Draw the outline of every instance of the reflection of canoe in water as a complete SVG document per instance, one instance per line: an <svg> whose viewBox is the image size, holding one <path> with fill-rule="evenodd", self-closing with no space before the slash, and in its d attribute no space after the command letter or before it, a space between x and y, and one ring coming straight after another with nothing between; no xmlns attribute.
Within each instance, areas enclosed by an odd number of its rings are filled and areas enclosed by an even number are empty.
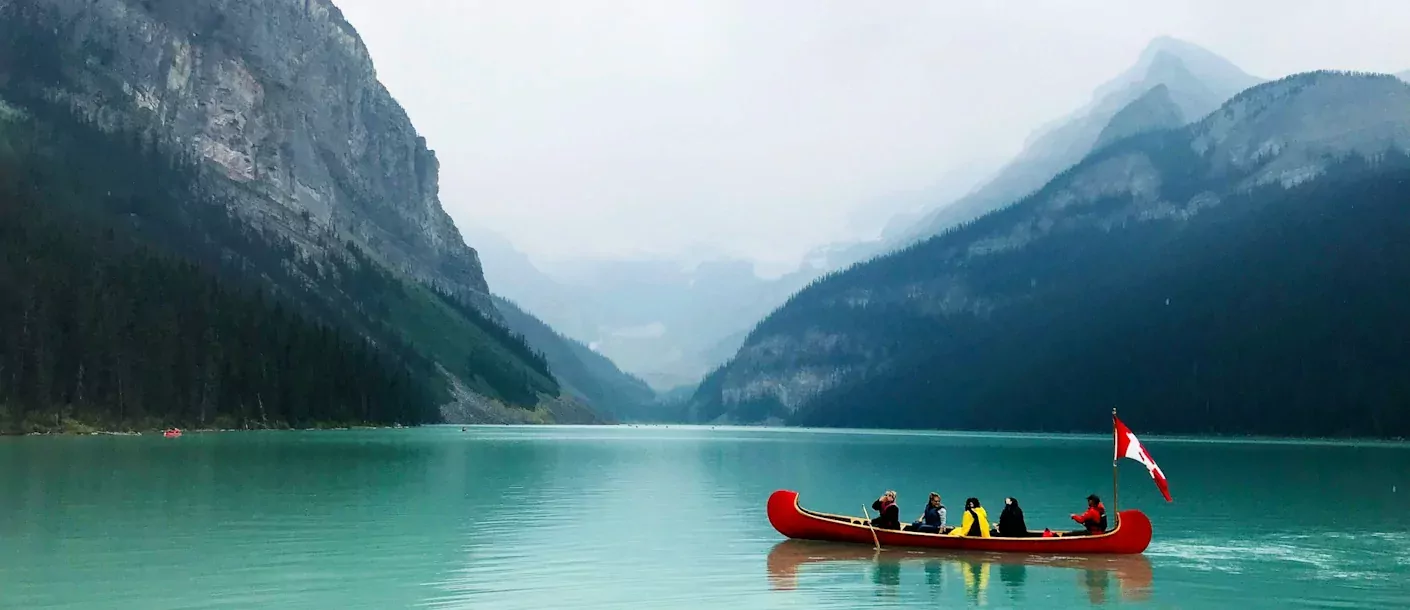
<svg viewBox="0 0 1410 610"><path fill-rule="evenodd" d="M938 580L938 574L945 565L959 567L967 589L976 594L986 589L996 566L1000 581L1009 587L1022 586L1028 567L1049 567L1081 570L1078 581L1086 590L1090 600L1097 603L1105 599L1114 576L1122 600L1129 601L1148 600L1152 588L1153 571L1148 559L1140 554L1105 554L1077 557L1012 553L986 553L941 551L915 548L877 550L861 546L799 540L786 540L773 547L766 560L771 587L779 591L797 589L798 574L806 565L847 563L870 564L877 568L879 584L899 585L899 571L903 564L912 563L924 566L927 580Z"/></svg>
<svg viewBox="0 0 1410 610"><path fill-rule="evenodd" d="M1136 510L1119 511L1116 527L1102 534L1043 538L1039 537L1012 538L1008 537L956 537L946 535L870 528L864 517L834 515L803 509L798 505L798 492L779 489L770 496L767 507L768 519L778 532L790 538L826 541L859 543L873 545L873 532L883 548L890 546L928 548L950 550L1075 555L1102 554L1138 554L1144 552L1152 537L1151 523L1144 514Z"/></svg>

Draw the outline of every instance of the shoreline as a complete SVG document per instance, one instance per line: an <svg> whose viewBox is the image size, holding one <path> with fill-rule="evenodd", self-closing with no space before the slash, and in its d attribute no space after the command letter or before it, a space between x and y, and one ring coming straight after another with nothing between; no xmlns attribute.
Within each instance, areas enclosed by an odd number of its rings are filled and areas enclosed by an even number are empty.
<svg viewBox="0 0 1410 610"><path fill-rule="evenodd" d="M1006 438L1065 437L1075 440L1102 441L1111 439L1108 435L1089 432L1044 432L977 430L854 428L834 428L775 426L752 424L701 424L650 422L621 422L613 424L560 424L499 422L453 423L438 422L412 425L397 424L387 425L365 424L337 425L318 425L307 427L276 426L252 428L180 428L182 434L198 434L285 431L339 431L407 429L429 427L566 427L715 429L838 434L864 434L882 436L953 436ZM1186 443L1271 444L1329 444L1333 445L1364 444L1395 446L1410 444L1410 439L1391 437L1313 437L1218 434L1201 435L1152 433L1146 436L1166 442ZM108 429L70 420L64 428L24 432L0 430L0 438L36 436L160 436L168 428Z"/></svg>
<svg viewBox="0 0 1410 610"><path fill-rule="evenodd" d="M161 436L167 428L146 428L138 430L128 429L119 430L111 429L102 429L85 425L80 428L60 429L24 432L0 431L0 438L13 437L54 436L86 437L91 436ZM406 429L418 427L421 425L360 425L326 426L318 426L299 428L291 427L237 428L185 428L177 427L183 435L190 434L289 431L342 431L365 430Z"/></svg>
<svg viewBox="0 0 1410 610"><path fill-rule="evenodd" d="M854 434L882 436L908 436L989 438L1010 439L1060 439L1091 442L1110 442L1111 433L1085 432L944 429L928 428L868 428L781 426L755 424L636 422L622 422L605 427L634 428L672 428L706 430L762 431L785 433ZM1410 438L1396 437L1279 436L1228 434L1149 433L1141 436L1168 442L1183 443L1265 444L1369 444L1395 446L1410 445ZM579 427L571 424L510 424L521 427L560 426ZM468 426L497 426L502 424L454 424ZM426 424L431 426L452 424Z"/></svg>

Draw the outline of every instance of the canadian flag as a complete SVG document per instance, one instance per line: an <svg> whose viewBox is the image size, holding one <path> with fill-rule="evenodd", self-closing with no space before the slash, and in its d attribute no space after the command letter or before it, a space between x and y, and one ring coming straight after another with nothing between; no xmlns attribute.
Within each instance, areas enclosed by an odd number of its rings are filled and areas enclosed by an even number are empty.
<svg viewBox="0 0 1410 610"><path fill-rule="evenodd" d="M1172 501L1164 474L1130 429L1113 414L1115 430L1115 450L1114 461L1122 457L1132 459L1144 465L1147 469L1161 492L1167 501Z"/></svg>

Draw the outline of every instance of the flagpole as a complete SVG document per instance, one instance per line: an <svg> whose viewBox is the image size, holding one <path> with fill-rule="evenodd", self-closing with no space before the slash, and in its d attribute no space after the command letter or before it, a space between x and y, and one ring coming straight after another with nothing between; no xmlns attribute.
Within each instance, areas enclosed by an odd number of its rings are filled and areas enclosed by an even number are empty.
<svg viewBox="0 0 1410 610"><path fill-rule="evenodd" d="M1119 443L1117 438L1116 417L1117 411L1114 407L1112 410L1113 423L1113 459L1112 463L1113 473L1113 514L1119 514L1118 475L1118 468L1117 464L1119 457L1115 454Z"/></svg>

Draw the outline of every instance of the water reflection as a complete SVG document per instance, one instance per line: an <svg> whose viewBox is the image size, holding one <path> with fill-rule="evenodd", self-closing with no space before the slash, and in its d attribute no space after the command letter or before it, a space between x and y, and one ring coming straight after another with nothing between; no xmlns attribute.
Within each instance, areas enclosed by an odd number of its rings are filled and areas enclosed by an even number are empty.
<svg viewBox="0 0 1410 610"><path fill-rule="evenodd" d="M902 583L902 566L919 564L923 569L923 582L937 596L943 588L947 569L957 571L967 599L972 603L982 605L988 600L995 571L1003 587L992 587L1003 592L1009 599L1021 600L1030 568L1066 568L1075 570L1076 584L1084 591L1090 603L1146 601L1150 598L1154 574L1148 559L1142 555L1124 555L1077 557L1062 557L999 553L969 553L893 548L878 551L865 546L794 540L786 540L772 547L767 559L769 581L773 590L794 590L799 588L799 574L806 565L819 564L834 567L854 564L867 570L879 596L891 596Z"/></svg>

